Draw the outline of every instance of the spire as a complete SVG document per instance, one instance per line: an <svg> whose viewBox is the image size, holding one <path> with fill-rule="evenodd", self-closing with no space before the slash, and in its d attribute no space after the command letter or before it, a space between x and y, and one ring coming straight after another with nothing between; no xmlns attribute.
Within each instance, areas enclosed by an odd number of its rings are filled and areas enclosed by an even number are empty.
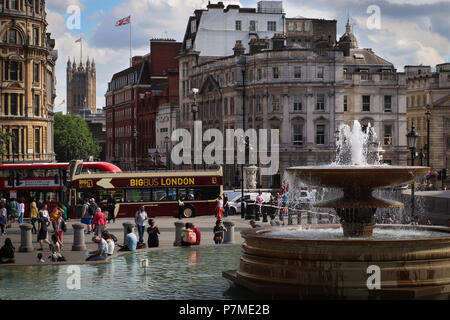
<svg viewBox="0 0 450 320"><path fill-rule="evenodd" d="M90 60L88 55L86 65L88 67L90 67Z"/></svg>
<svg viewBox="0 0 450 320"><path fill-rule="evenodd" d="M353 33L352 32L352 27L349 22L349 16L347 19L346 29L346 33L349 34Z"/></svg>
<svg viewBox="0 0 450 320"><path fill-rule="evenodd" d="M75 70L76 68L76 64L75 59L74 57L72 68L73 69Z"/></svg>
<svg viewBox="0 0 450 320"><path fill-rule="evenodd" d="M69 56L68 58L67 64L67 68L71 69L69 68L71 68L71 61Z"/></svg>

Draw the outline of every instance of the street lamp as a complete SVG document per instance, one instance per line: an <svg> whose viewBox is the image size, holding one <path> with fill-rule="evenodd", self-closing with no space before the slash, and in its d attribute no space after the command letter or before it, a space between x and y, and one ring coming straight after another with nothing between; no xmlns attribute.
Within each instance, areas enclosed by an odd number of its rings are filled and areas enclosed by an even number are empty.
<svg viewBox="0 0 450 320"><path fill-rule="evenodd" d="M194 97L194 101L192 106L193 120L193 156L192 160L194 161L193 166L194 170L196 170L195 159L195 151L196 153L195 147L196 143L195 136L195 126L196 116L198 112L198 106L196 100L197 96L199 92L199 89L195 88L192 89L192 90Z"/></svg>
<svg viewBox="0 0 450 320"><path fill-rule="evenodd" d="M165 138L166 155L166 170L170 170L169 165L170 167L169 154L169 150L168 146L170 139L167 135Z"/></svg>
<svg viewBox="0 0 450 320"><path fill-rule="evenodd" d="M430 124L431 116L430 105L427 105L427 110L425 114L427 119L427 166L430 167Z"/></svg>
<svg viewBox="0 0 450 320"><path fill-rule="evenodd" d="M419 135L415 130L414 122L412 122L412 124L411 131L405 136L407 136L407 140L408 146L411 152L411 165L414 166L415 151ZM413 217L415 213L415 204L414 199L415 183L413 179L411 187L411 217Z"/></svg>

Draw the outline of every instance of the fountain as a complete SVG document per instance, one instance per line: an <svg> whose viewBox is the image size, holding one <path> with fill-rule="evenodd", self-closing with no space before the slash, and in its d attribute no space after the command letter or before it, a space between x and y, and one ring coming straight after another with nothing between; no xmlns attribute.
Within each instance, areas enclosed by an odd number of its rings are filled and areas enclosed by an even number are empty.
<svg viewBox="0 0 450 320"><path fill-rule="evenodd" d="M314 204L317 208L332 208L340 218L340 225L305 225L300 227L270 227L243 231L244 244L239 269L224 271L223 276L252 291L269 297L296 298L368 299L373 298L444 298L450 296L450 228L433 226L391 225L375 225L374 217L378 208L401 208L403 203L378 198L371 195L375 189L400 185L426 174L430 168L380 165L379 156L368 151L376 138L369 125L364 132L357 121L351 129L348 125L341 126L337 147L336 161L329 166L309 167L293 167L286 170L291 180L298 180L310 186L341 189L344 196Z"/></svg>

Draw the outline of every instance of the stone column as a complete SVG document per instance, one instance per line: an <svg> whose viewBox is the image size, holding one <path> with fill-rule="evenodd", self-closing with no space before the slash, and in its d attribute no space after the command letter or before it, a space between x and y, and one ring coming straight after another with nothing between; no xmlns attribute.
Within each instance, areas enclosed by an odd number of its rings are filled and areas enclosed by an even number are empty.
<svg viewBox="0 0 450 320"><path fill-rule="evenodd" d="M34 248L32 244L32 236L31 229L32 231L32 226L28 224L22 224L20 225L21 233L21 244L19 248L19 252L33 252Z"/></svg>
<svg viewBox="0 0 450 320"><path fill-rule="evenodd" d="M180 221L176 221L175 223L174 221L175 227L175 235L174 246L180 246L181 244L181 237L182 229L183 229L185 225L186 224Z"/></svg>
<svg viewBox="0 0 450 320"><path fill-rule="evenodd" d="M85 243L84 229L84 225L79 223L76 223L72 225L72 227L74 231L74 236L73 240L72 251L84 251L87 249Z"/></svg>
<svg viewBox="0 0 450 320"><path fill-rule="evenodd" d="M225 221L223 222L224 226L227 230L224 234L224 239L223 243L226 244L233 244L235 243L234 230L235 226L234 222L230 221Z"/></svg>
<svg viewBox="0 0 450 320"><path fill-rule="evenodd" d="M135 227L135 223L126 222L122 224L123 226L124 233L123 242L125 242L128 227L134 228Z"/></svg>

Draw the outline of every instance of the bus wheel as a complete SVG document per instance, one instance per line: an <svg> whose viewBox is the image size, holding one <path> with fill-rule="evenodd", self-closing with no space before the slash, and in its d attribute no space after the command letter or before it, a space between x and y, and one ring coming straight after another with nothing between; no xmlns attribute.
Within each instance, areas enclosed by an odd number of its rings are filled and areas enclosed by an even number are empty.
<svg viewBox="0 0 450 320"><path fill-rule="evenodd" d="M191 207L188 207L184 208L183 214L183 218L190 218L194 216L194 209Z"/></svg>

